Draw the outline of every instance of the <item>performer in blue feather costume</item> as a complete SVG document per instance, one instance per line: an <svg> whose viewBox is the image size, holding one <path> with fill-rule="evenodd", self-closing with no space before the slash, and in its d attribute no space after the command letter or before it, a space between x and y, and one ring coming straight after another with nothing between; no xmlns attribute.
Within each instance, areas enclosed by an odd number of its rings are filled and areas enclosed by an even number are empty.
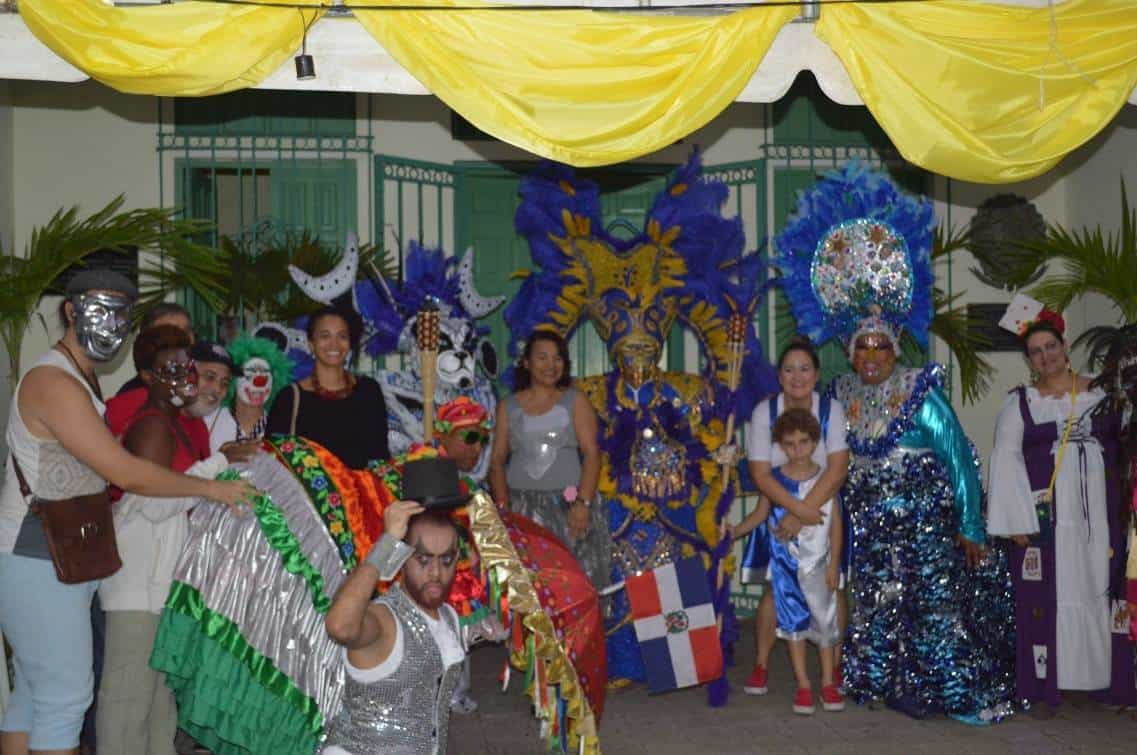
<svg viewBox="0 0 1137 755"><path fill-rule="evenodd" d="M631 239L616 239L603 230L598 187L563 166L547 164L523 182L515 227L529 242L535 267L504 314L512 335L511 351L535 329L551 329L567 339L585 319L590 320L607 345L614 369L606 375L578 379L576 386L588 396L599 417L602 460L598 493L607 500L614 547L613 581L690 555L702 555L723 627L721 639L728 655L737 632L729 600L729 580L719 579L719 564L728 556L729 540L720 536L720 526L734 499L736 482L721 471L734 446L725 432L731 415L748 416L757 400L777 386L750 323L766 273L766 261L758 254L745 255L742 221L721 216L728 187L703 177L697 153L670 180L649 211L643 232ZM609 625L608 666L611 681L643 681L645 673L623 592L614 597ZM699 374L662 371L658 362L672 326L677 322L697 336L704 368ZM712 704L725 703L726 685L722 679L709 690ZM733 348L728 332L732 319L737 326ZM732 386L732 374L741 376L741 382Z"/></svg>
<svg viewBox="0 0 1137 755"><path fill-rule="evenodd" d="M933 219L931 202L902 196L887 178L852 163L800 197L796 214L775 241L783 283L801 331L818 344L835 337L845 342L855 373L838 377L829 388L846 410L852 463L841 499L852 520L851 616L844 653L845 692L859 703L877 699L916 718L943 712L969 723L987 723L1009 713L1013 687L1013 602L1005 557L999 549L985 550L982 486L975 454L943 390L943 368L933 363L919 370L896 365L902 329L925 349L933 310L930 254Z"/></svg>

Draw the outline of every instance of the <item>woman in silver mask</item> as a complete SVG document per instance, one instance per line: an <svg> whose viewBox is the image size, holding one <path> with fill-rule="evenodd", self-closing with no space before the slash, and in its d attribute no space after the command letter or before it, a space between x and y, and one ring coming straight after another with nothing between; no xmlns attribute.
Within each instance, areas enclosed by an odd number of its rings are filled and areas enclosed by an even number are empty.
<svg viewBox="0 0 1137 755"><path fill-rule="evenodd" d="M7 440L10 450L4 485L0 494L0 629L14 651L15 687L0 729L0 748L6 755L24 755L30 751L76 752L83 717L93 697L92 643L89 610L98 582L65 584L57 578L39 519L31 513L28 499L61 500L100 492L108 481L125 490L153 497L201 497L236 507L256 492L244 481L221 481L188 477L129 454L114 438L101 419L104 406L94 368L115 358L130 328L130 313L138 291L125 277L107 270L86 270L75 276L68 286L62 312L67 327L61 340L34 364L17 386L8 419ZM14 472L13 459L18 462L32 495L24 498Z"/></svg>

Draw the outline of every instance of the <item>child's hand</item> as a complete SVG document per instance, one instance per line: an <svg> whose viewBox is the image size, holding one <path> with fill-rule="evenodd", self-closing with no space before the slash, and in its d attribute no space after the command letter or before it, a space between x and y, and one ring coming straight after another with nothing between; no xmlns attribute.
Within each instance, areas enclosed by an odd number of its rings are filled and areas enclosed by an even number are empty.
<svg viewBox="0 0 1137 755"><path fill-rule="evenodd" d="M826 569L826 581L827 589L831 592L835 592L839 585L839 567L837 563L833 562L828 565Z"/></svg>
<svg viewBox="0 0 1137 755"><path fill-rule="evenodd" d="M775 536L779 541L784 542L791 540L799 534L803 526L802 521L793 514L788 513L782 519L774 533Z"/></svg>

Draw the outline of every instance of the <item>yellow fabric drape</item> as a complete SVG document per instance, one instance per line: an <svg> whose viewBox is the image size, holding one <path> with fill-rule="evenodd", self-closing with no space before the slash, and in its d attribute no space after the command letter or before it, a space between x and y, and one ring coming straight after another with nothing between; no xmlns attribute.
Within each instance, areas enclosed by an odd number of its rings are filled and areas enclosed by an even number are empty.
<svg viewBox="0 0 1137 755"><path fill-rule="evenodd" d="M304 25L323 12L318 10L227 5L192 2L146 7L115 8L96 0L23 0L19 6L21 16L34 35L58 55L97 80L117 90L135 94L194 96L217 94L256 85L292 56L302 42ZM319 5L320 0L276 0L274 1Z"/></svg>
<svg viewBox="0 0 1137 755"><path fill-rule="evenodd" d="M715 17L666 17L580 11L457 11L450 13L403 11L355 11L356 17L378 42L423 85L481 130L531 152L577 166L594 166L632 159L667 146L709 122L734 101L753 74L781 27L798 14L795 7L756 8Z"/></svg>
<svg viewBox="0 0 1137 755"><path fill-rule="evenodd" d="M838 54L865 104L906 159L928 170L963 180L994 183L1019 181L1044 173L1106 126L1126 101L1137 82L1137 4L1132 0L1071 0L1053 7L1053 27L1050 10L946 0L940 2L895 4L844 4L823 6L815 32Z"/></svg>
<svg viewBox="0 0 1137 755"><path fill-rule="evenodd" d="M581 167L632 159L668 145L712 120L740 93L782 26L796 14L795 7L768 7L709 17L673 17L557 10L356 11L357 19L415 78L482 130L534 153ZM1137 84L1137 3L1132 0L1068 0L1051 10L947 0L925 3L828 5L823 8L816 33L838 53L865 103L906 158L931 171L973 182L1012 182L1039 175L1102 129L1113 117ZM295 53L303 35L302 13L298 9L193 3L115 9L97 0L21 0L20 11L32 32L59 55L98 80L123 92L176 96L215 94L255 85ZM308 21L320 10L303 11Z"/></svg>

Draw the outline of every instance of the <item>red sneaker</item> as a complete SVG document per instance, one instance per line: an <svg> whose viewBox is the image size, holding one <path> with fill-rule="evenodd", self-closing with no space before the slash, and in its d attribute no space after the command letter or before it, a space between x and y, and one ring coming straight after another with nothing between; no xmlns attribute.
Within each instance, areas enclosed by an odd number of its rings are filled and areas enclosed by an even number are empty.
<svg viewBox="0 0 1137 755"><path fill-rule="evenodd" d="M845 706L845 702L843 697L836 684L824 686L821 691L822 706L825 711L836 712L844 710Z"/></svg>
<svg viewBox="0 0 1137 755"><path fill-rule="evenodd" d="M809 715L814 714L815 710L814 700L811 689L805 688L798 688L794 699L793 710L794 714Z"/></svg>
<svg viewBox="0 0 1137 755"><path fill-rule="evenodd" d="M746 682L744 688L745 693L749 695L766 695L768 691L768 676L766 667L756 664Z"/></svg>

